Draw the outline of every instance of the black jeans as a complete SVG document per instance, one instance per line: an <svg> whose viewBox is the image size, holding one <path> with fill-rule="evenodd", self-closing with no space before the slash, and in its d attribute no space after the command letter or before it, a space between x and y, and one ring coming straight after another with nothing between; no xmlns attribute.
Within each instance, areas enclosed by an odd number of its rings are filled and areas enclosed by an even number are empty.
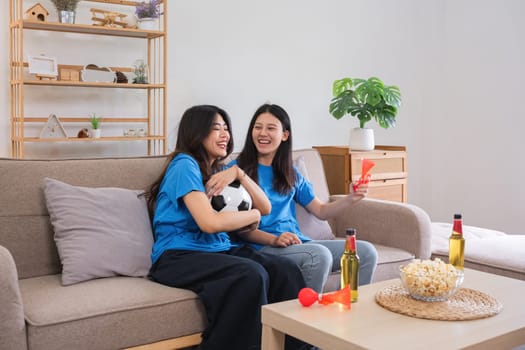
<svg viewBox="0 0 525 350"><path fill-rule="evenodd" d="M228 349L235 350L260 349L261 339L261 305L296 298L299 290L306 286L299 268L291 261L286 258L259 252L248 246L244 245L224 252L215 253L192 251L166 250L150 270L150 277L155 281L165 285L191 290L198 294L206 310L208 325L203 334L202 350L215 350ZM287 336L286 349L298 349L306 344Z"/></svg>

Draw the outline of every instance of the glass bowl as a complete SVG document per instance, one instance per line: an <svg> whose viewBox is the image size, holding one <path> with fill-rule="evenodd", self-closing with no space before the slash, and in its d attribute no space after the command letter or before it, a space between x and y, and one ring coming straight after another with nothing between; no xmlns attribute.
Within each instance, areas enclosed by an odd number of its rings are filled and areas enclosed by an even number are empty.
<svg viewBox="0 0 525 350"><path fill-rule="evenodd" d="M406 265L400 267L400 277L402 285L408 294L414 299L431 302L441 301L445 301L455 293L463 282L464 276L463 270L456 269L455 267L440 260L416 260Z"/></svg>

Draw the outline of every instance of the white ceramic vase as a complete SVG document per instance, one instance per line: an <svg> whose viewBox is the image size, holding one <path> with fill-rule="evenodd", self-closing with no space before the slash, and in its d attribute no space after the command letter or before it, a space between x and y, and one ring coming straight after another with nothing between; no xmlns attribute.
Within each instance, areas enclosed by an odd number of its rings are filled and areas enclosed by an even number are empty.
<svg viewBox="0 0 525 350"><path fill-rule="evenodd" d="M92 138L96 138L97 139L101 137L101 129L92 129L91 132L91 136Z"/></svg>
<svg viewBox="0 0 525 350"><path fill-rule="evenodd" d="M349 145L352 150L367 151L374 150L375 146L374 135L374 130L366 128L354 128L350 130L350 141Z"/></svg>
<svg viewBox="0 0 525 350"><path fill-rule="evenodd" d="M158 18L140 18L142 19L137 19L137 23L138 29L145 30L159 30L158 22Z"/></svg>

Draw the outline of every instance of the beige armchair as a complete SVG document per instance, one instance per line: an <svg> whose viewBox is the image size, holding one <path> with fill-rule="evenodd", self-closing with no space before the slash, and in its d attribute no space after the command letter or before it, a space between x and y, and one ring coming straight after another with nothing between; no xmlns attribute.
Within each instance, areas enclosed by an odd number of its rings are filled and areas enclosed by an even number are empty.
<svg viewBox="0 0 525 350"><path fill-rule="evenodd" d="M342 215L329 222L332 233L338 238L343 238L347 227L357 228L357 239L369 241L374 244L378 252L379 258L374 281L379 281L398 277L398 266L405 264L414 258L428 259L431 254L431 222L429 216L420 208L413 205L395 202L369 199L364 199ZM316 193L321 200L337 200L338 195L329 195L322 161L318 153L315 149L294 150L294 160L300 171L302 170L314 186ZM339 273L335 272L330 275L324 291L334 290L339 285ZM307 230L304 223L304 214L300 213L298 208L298 218L300 227ZM310 234L314 239L326 238L326 234L316 238L315 232Z"/></svg>

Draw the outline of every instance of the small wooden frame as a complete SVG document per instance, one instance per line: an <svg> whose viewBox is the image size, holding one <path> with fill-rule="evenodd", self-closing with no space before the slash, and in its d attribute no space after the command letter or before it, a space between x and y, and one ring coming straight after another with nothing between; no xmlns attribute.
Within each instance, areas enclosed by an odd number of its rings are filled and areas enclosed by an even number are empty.
<svg viewBox="0 0 525 350"><path fill-rule="evenodd" d="M56 58L52 57L47 57L43 55L39 56L28 56L28 66L30 74L35 74L38 79L56 79L58 75L58 72Z"/></svg>
<svg viewBox="0 0 525 350"><path fill-rule="evenodd" d="M113 11L102 10L102 9L91 8L90 10L92 13L92 21L94 21L93 25L97 26L114 27L120 27L125 28L129 25L125 20L126 14Z"/></svg>
<svg viewBox="0 0 525 350"><path fill-rule="evenodd" d="M36 3L28 9L25 12L24 18L29 20L33 20L42 22L46 22L49 14L48 10L42 5L40 3Z"/></svg>

